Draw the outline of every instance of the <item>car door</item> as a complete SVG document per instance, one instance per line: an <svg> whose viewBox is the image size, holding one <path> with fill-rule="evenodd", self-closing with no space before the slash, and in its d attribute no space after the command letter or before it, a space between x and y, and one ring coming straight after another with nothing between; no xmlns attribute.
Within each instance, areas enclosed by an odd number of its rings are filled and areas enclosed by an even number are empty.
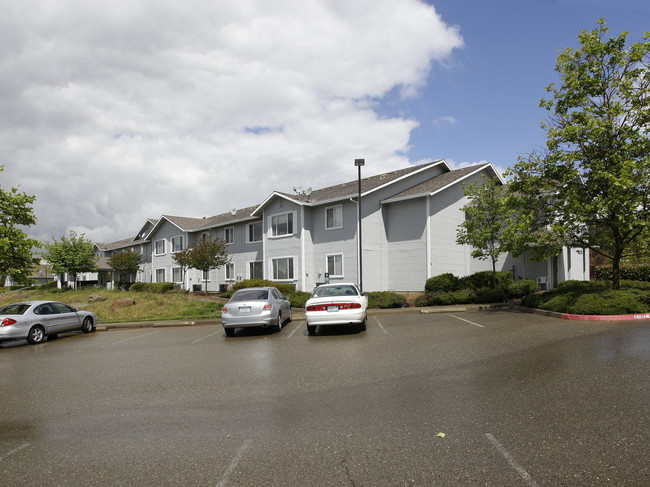
<svg viewBox="0 0 650 487"><path fill-rule="evenodd" d="M54 334L60 332L65 328L66 316L62 316L59 312L53 305L55 303L45 303L38 306L34 309L34 314L39 316L39 320L45 328L47 334Z"/></svg>
<svg viewBox="0 0 650 487"><path fill-rule="evenodd" d="M75 309L62 303L55 302L51 304L57 312L57 332L61 332L79 329L81 328L80 318Z"/></svg>

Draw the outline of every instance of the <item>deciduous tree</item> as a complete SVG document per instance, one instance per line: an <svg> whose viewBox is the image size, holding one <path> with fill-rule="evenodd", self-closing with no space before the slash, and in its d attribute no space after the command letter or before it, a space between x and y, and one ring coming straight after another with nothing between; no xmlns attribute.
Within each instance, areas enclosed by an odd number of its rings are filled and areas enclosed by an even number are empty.
<svg viewBox="0 0 650 487"><path fill-rule="evenodd" d="M127 277L138 272L140 266L140 262L142 259L142 255L132 249L128 249L117 252L110 256L108 261L110 265L118 275L118 280L121 280L123 276Z"/></svg>
<svg viewBox="0 0 650 487"><path fill-rule="evenodd" d="M219 237L212 238L210 237L205 237L196 242L192 243L189 247L189 267L202 271L205 279L205 292L207 296L207 278L210 270L220 268L230 261L227 251L227 242Z"/></svg>
<svg viewBox="0 0 650 487"><path fill-rule="evenodd" d="M58 242L55 237L52 243L48 243L44 244L45 251L42 256L52 265L53 271L61 275L66 272L72 275L73 281L76 286L76 277L79 272L92 272L97 270L97 260L93 243L85 239L84 234L79 235L71 230L68 237L62 236Z"/></svg>
<svg viewBox="0 0 650 487"><path fill-rule="evenodd" d="M559 86L549 85L546 91L552 95L539 104L552 114L542 126L547 132L546 148L519 160L507 174L511 179L511 187L520 204L518 229L539 256L557 255L562 246L586 248L611 260L613 268L613 289L620 288L619 270L621 259L630 251L647 250L650 237L650 33L646 33L643 41L626 46L627 33L606 39L608 30L602 18L591 32L582 31L579 36L580 48L568 48L558 56L556 70L562 79Z"/></svg>

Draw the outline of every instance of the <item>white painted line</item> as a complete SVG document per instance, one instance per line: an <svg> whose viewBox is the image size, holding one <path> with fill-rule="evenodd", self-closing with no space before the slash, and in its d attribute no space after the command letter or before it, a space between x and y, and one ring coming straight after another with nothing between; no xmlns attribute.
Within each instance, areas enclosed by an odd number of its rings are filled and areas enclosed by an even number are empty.
<svg viewBox="0 0 650 487"><path fill-rule="evenodd" d="M384 327L381 323L378 318L374 317L376 322L384 333L384 334L388 334L387 330Z"/></svg>
<svg viewBox="0 0 650 487"><path fill-rule="evenodd" d="M223 330L217 330L219 331L215 331L215 332L200 338L192 342L191 343L191 344L195 344L204 339L220 333L223 334Z"/></svg>
<svg viewBox="0 0 650 487"><path fill-rule="evenodd" d="M113 343L109 345L105 345L99 348L105 348L105 347L117 344L136 339L153 334L162 331L161 329L153 331L152 332L132 337L121 340Z"/></svg>
<svg viewBox="0 0 650 487"><path fill-rule="evenodd" d="M231 462L228 468L221 478L220 482L217 485L217 487L224 487L227 483L234 470L238 463L241 459L246 451L249 447L252 441L251 439L247 439Z"/></svg>
<svg viewBox="0 0 650 487"><path fill-rule="evenodd" d="M28 443L24 443L16 448L2 455L0 455L0 461L4 460L7 457L31 445Z"/></svg>
<svg viewBox="0 0 650 487"><path fill-rule="evenodd" d="M448 314L448 316L451 316L455 318L463 321L475 326L483 328L484 326L473 322L459 317L452 314Z"/></svg>
<svg viewBox="0 0 650 487"><path fill-rule="evenodd" d="M491 442L510 464L519 474L526 483L531 487L537 487L536 483L531 477L516 461L500 443L489 433L486 434L487 439Z"/></svg>
<svg viewBox="0 0 650 487"><path fill-rule="evenodd" d="M300 322L299 322L295 329L287 336L287 339L289 339L300 329L302 329L302 325L305 323L302 321Z"/></svg>

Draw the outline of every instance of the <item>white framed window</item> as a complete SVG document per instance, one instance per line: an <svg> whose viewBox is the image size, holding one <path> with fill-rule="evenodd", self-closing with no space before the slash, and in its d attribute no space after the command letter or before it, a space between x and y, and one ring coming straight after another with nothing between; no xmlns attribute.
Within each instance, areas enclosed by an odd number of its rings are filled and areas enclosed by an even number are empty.
<svg viewBox="0 0 650 487"><path fill-rule="evenodd" d="M234 227L226 227L224 230L224 238L225 242L229 244L233 244L234 242Z"/></svg>
<svg viewBox="0 0 650 487"><path fill-rule="evenodd" d="M156 269L156 282L165 282L165 270L164 268L162 269Z"/></svg>
<svg viewBox="0 0 650 487"><path fill-rule="evenodd" d="M165 243L166 243L165 239L161 239L154 241L154 255L164 255L165 253Z"/></svg>
<svg viewBox="0 0 650 487"><path fill-rule="evenodd" d="M176 236L171 238L171 252L175 252L182 251L183 249L183 237L181 234L180 236Z"/></svg>
<svg viewBox="0 0 650 487"><path fill-rule="evenodd" d="M249 262L249 279L263 279L263 262L261 261L256 261L252 262Z"/></svg>
<svg viewBox="0 0 650 487"><path fill-rule="evenodd" d="M209 282L210 280L209 271L203 271L202 274L202 281L205 281Z"/></svg>
<svg viewBox="0 0 650 487"><path fill-rule="evenodd" d="M260 222L251 223L247 225L247 242L250 243L257 242L261 242L263 237L263 228L261 220Z"/></svg>
<svg viewBox="0 0 650 487"><path fill-rule="evenodd" d="M343 277L343 254L334 254L332 255L326 255L326 268L328 273L330 277Z"/></svg>
<svg viewBox="0 0 650 487"><path fill-rule="evenodd" d="M174 267L176 268L172 268L172 281L176 283L178 283L182 282L182 269L179 267Z"/></svg>
<svg viewBox="0 0 650 487"><path fill-rule="evenodd" d="M290 280L294 279L294 257L285 257L281 258L272 259L272 279L276 281Z"/></svg>
<svg viewBox="0 0 650 487"><path fill-rule="evenodd" d="M235 279L235 267L234 263L227 263L225 266L225 279L229 281L234 281Z"/></svg>
<svg viewBox="0 0 650 487"><path fill-rule="evenodd" d="M271 218L271 236L276 237L285 236L294 234L294 212L282 213L284 214L273 215Z"/></svg>
<svg viewBox="0 0 650 487"><path fill-rule="evenodd" d="M338 229L343 227L342 214L342 205L337 205L325 208L325 229Z"/></svg>

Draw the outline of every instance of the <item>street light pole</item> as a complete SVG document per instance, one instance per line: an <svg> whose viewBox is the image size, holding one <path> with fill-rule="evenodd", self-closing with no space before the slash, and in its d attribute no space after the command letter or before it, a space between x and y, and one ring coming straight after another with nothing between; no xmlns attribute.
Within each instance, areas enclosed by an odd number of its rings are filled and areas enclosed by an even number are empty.
<svg viewBox="0 0 650 487"><path fill-rule="evenodd" d="M358 168L358 242L359 250L358 248L359 258L359 266L358 270L359 274L358 278L359 290L361 291L363 290L362 263L362 228L361 205L361 167L365 165L365 159L355 159L355 164Z"/></svg>

